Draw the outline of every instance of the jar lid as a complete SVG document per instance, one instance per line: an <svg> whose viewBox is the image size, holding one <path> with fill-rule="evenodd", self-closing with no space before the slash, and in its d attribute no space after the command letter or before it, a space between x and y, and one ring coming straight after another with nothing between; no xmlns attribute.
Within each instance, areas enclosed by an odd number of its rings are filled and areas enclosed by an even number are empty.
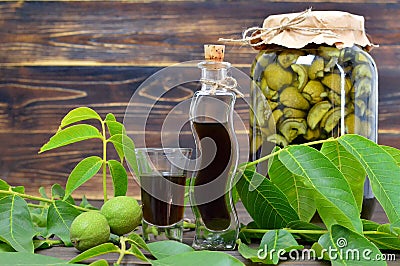
<svg viewBox="0 0 400 266"><path fill-rule="evenodd" d="M364 27L364 17L346 12L338 11L314 11L308 9L302 12L274 15L269 16L265 19L262 27L253 27L246 30L243 34L242 40L248 43L256 49L266 45L278 45L289 48L302 48L309 44L326 44L331 46L335 45L338 48L351 47L354 45L358 45L362 47L371 48L375 46L366 35ZM223 41L233 41L228 39L219 39Z"/></svg>

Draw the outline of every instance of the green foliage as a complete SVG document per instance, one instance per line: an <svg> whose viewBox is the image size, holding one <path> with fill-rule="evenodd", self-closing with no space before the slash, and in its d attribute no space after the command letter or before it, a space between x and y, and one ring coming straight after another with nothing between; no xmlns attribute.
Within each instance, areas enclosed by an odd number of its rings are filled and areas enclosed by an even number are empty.
<svg viewBox="0 0 400 266"><path fill-rule="evenodd" d="M105 243L94 247L85 251L78 255L74 258L70 260L71 263L84 261L88 259L106 254L113 253L119 253L119 258L116 264L118 265L121 261L125 255L132 255L146 262L151 261L142 253L141 248L145 250L150 251L149 247L147 245L140 236L135 233L133 233L125 237L123 236L119 238L120 244L119 246L112 243ZM128 242L130 245L129 249L126 249Z"/></svg>
<svg viewBox="0 0 400 266"><path fill-rule="evenodd" d="M364 236L375 244L379 249L388 250L400 250L400 225L396 224L379 224L368 220L364 220L363 225L364 231L371 231L371 233Z"/></svg>
<svg viewBox="0 0 400 266"><path fill-rule="evenodd" d="M11 190L15 192L22 193L24 193L25 188L20 186L18 187L13 187L6 183L4 180L0 179L0 190L4 190L7 191ZM0 199L7 196L9 195L7 194L0 193Z"/></svg>
<svg viewBox="0 0 400 266"><path fill-rule="evenodd" d="M59 200L55 200L48 208L47 221L47 229L49 234L54 234L60 237L66 246L72 246L70 239L70 228L72 221L82 212L75 208L70 204L64 201Z"/></svg>
<svg viewBox="0 0 400 266"><path fill-rule="evenodd" d="M190 252L194 252L193 248L185 244L170 240L166 240L168 241L162 241L150 243L147 245L149 250L154 257L158 259L162 259L171 256L177 255L181 253Z"/></svg>
<svg viewBox="0 0 400 266"><path fill-rule="evenodd" d="M290 221L299 220L299 218L295 210L291 207L287 198L279 188L268 179L256 172L254 167L249 167L244 169L241 177L236 184L236 187L244 206L259 228L281 228L286 226Z"/></svg>
<svg viewBox="0 0 400 266"><path fill-rule="evenodd" d="M293 221L289 223L285 226L289 229L297 230L300 231L296 234L305 241L310 242L314 242L319 240L320 234L316 233L314 234L311 232L316 231L316 232L321 231L326 229L315 224L299 220L297 221ZM301 232L305 231L304 232L304 233Z"/></svg>
<svg viewBox="0 0 400 266"><path fill-rule="evenodd" d="M66 186L66 191L64 198L66 198L71 195L71 193L82 185L95 175L100 169L103 163L101 158L97 156L91 156L84 159L76 165L76 166L72 171L68 178Z"/></svg>
<svg viewBox="0 0 400 266"><path fill-rule="evenodd" d="M88 265L91 266L109 266L108 262L106 261L108 260L103 259L99 259L101 260L98 260Z"/></svg>
<svg viewBox="0 0 400 266"><path fill-rule="evenodd" d="M85 107L81 107L72 110L63 118L57 132L52 136L48 142L41 147L40 153L89 139L98 139L102 141L103 152L102 157L96 156L91 156L80 161L71 172L68 178L65 191L59 184L53 184L50 198L42 186L39 190L41 197L26 195L24 187L12 187L0 178L0 242L2 251L20 251L32 253L37 248L47 248L60 243L71 247L70 234L70 226L72 222L81 212L96 209L84 198L78 207L71 195L78 188L103 169L103 183L105 184L107 165L113 182L115 196L126 195L127 189L127 173L123 164L125 158L130 167L137 170L134 143L126 134L124 126L116 120L114 115L108 114L104 120L92 109ZM107 160L107 146L109 142L113 144L118 154L119 160ZM90 119L99 121L101 125L100 131L94 126L80 123ZM134 248L135 244L131 238L131 247L127 253L139 256L139 252ZM106 185L104 189L104 200L107 199ZM138 244L143 249L143 243L133 238ZM51 240L52 235L61 240ZM30 202L39 200L39 204ZM129 150L126 154L124 149ZM26 202L23 198L30 200Z"/></svg>
<svg viewBox="0 0 400 266"><path fill-rule="evenodd" d="M44 266L48 265L55 266L53 265L60 266L68 266L79 265L77 264L71 264L66 261L61 259L43 255L37 254L33 254L22 252L5 252L0 254L0 260L2 266L29 265L29 266L36 265Z"/></svg>
<svg viewBox="0 0 400 266"><path fill-rule="evenodd" d="M97 210L96 206L95 208L92 204L91 205L84 194L83 197L82 197L80 205L79 205L80 207L92 210Z"/></svg>
<svg viewBox="0 0 400 266"><path fill-rule="evenodd" d="M101 139L103 137L98 130L94 127L90 125L80 124L78 125L74 125L65 129L58 131L54 136L50 138L49 142L48 142L42 146L39 153L40 153L71 144L85 140L97 138Z"/></svg>
<svg viewBox="0 0 400 266"><path fill-rule="evenodd" d="M97 156L91 156L78 163L69 176L67 181L65 197L68 197L74 191L97 174L100 169L102 169L104 202L107 201L107 164L113 181L114 189L114 196L126 195L127 189L127 173L123 163L125 158L130 168L138 175L138 171L135 152L135 147L133 141L126 133L124 125L116 121L114 114L107 114L104 120L94 110L87 107L80 107L70 111L62 120L58 131L50 139L47 143L42 146L39 152L40 153L71 144L81 141L98 138L102 141L103 153L102 158ZM107 160L107 143L112 143L119 157L119 162L115 160ZM101 125L100 130L93 126L88 124L76 123L92 119L99 121ZM108 133L106 132L107 127Z"/></svg>
<svg viewBox="0 0 400 266"><path fill-rule="evenodd" d="M69 261L72 263L76 262L80 262L91 258L106 254L113 253L119 253L121 249L117 246L111 243L103 243L103 244L96 246L85 251L81 253Z"/></svg>
<svg viewBox="0 0 400 266"><path fill-rule="evenodd" d="M243 257L246 259L250 260L253 262L260 262L268 264L267 263L267 261L264 261L258 253L259 248L257 249L251 248L240 240L237 241L238 245L238 251L241 255Z"/></svg>
<svg viewBox="0 0 400 266"><path fill-rule="evenodd" d="M212 265L244 265L235 258L225 253L204 251L195 251L189 246L185 244L170 240L154 242L147 245L139 235L135 233L131 233L128 237L120 237L120 246L110 243L106 243L90 249L80 254L71 260L70 262L78 262L102 255L112 253L119 253L119 258L116 264L118 265L121 261L124 255L133 255L146 262L149 262L153 265L204 265L212 263ZM141 249L145 250L151 253L157 260L149 260L143 253ZM130 244L129 249L126 249L126 243Z"/></svg>
<svg viewBox="0 0 400 266"><path fill-rule="evenodd" d="M158 260L152 261L152 266L185 266L189 265L204 266L208 266L211 264L217 266L244 266L244 264L234 257L226 253L219 252L215 251L211 251L203 250L204 251L186 252L175 255L169 256Z"/></svg>
<svg viewBox="0 0 400 266"><path fill-rule="evenodd" d="M364 192L364 184L366 176L365 171L363 167L350 152L349 152L341 145L337 142L327 142L322 145L321 152L324 155L340 170L350 186L351 190L356 201L360 213L361 210Z"/></svg>
<svg viewBox="0 0 400 266"><path fill-rule="evenodd" d="M341 237L350 241L346 250L357 247L361 252L366 249L371 250L373 256L381 254L378 248L383 249L398 250L400 246L400 221L399 217L400 209L399 198L400 184L398 178L400 174L400 151L392 147L381 146L361 136L348 134L338 138L318 141L323 144L320 151L307 146L315 143L296 145L291 145L283 149L278 149L269 155L239 167L240 178L236 186L245 207L255 221L240 230L241 240L248 242L250 238L260 237L260 233L267 234L272 229L280 229L284 228L295 237L307 242L316 242L313 246L314 251L320 251L329 247L334 248L337 240ZM271 205L271 201L268 197L277 197L275 193L267 193L262 189L265 183L278 190L285 194L274 200L282 202L276 210L291 206L300 219L293 219L286 223L276 224L275 227L260 226L260 219ZM364 182L367 174L375 196L382 206L391 223L382 225L374 222L360 219L360 215ZM271 263L277 263L277 259L269 261L259 258L256 251L239 240L239 251L244 257L256 262ZM270 159L268 174L269 179L254 172L254 167L257 163ZM333 265L356 265L357 261L351 262L335 253L333 259L325 254L319 254L326 259L332 259ZM322 228L308 222L313 214L313 201L326 227ZM270 212L267 216L271 221L284 221L289 217L277 212ZM368 263L362 260L363 265Z"/></svg>
<svg viewBox="0 0 400 266"><path fill-rule="evenodd" d="M35 234L34 228L32 222L27 204L23 199L18 196L12 195L0 199L0 239L4 242L8 244L17 251L22 252L28 252L32 253L34 248L33 244L32 239Z"/></svg>
<svg viewBox="0 0 400 266"><path fill-rule="evenodd" d="M150 249L141 236L135 233L131 233L128 237L127 235L127 241L132 244L136 245L138 247L150 252Z"/></svg>
<svg viewBox="0 0 400 266"><path fill-rule="evenodd" d="M304 178L306 184L313 188L317 209L323 221L328 228L334 224L341 224L358 232L362 231L362 226L356 202L349 185L343 175L333 163L319 152L311 147L303 146L291 146L279 153L279 159L291 172Z"/></svg>
<svg viewBox="0 0 400 266"><path fill-rule="evenodd" d="M137 167L135 148L134 142L127 135L121 134L116 134L111 136L108 140L109 142L113 143L114 146L118 153L122 153L122 151L125 155L126 160L129 166L134 172L136 176L139 176L138 165Z"/></svg>
<svg viewBox="0 0 400 266"><path fill-rule="evenodd" d="M126 171L124 167L119 161L113 160L109 160L108 162L108 166L110 171L113 183L114 191L114 197L126 195L128 187L128 177Z"/></svg>
<svg viewBox="0 0 400 266"><path fill-rule="evenodd" d="M270 164L269 173L270 180L279 188L281 189L288 199L290 204L296 211L300 219L307 222L311 220L316 211L316 207L312 188L306 185L302 177L290 172L278 158L278 156L275 156Z"/></svg>
<svg viewBox="0 0 400 266"><path fill-rule="evenodd" d="M64 128L74 123L86 120L92 119L96 119L100 121L101 121L101 117L93 110L91 108L85 107L78 107L78 108L71 110L62 120L60 125L60 129Z"/></svg>
<svg viewBox="0 0 400 266"><path fill-rule="evenodd" d="M239 240L239 245L238 249L241 255L246 258L251 260L253 262L261 262L265 264L278 264L279 260L279 256L281 256L290 251L305 248L301 245L299 245L293 235L286 230L281 229L277 230L273 230L269 231L263 235L260 245L257 249L251 248Z"/></svg>
<svg viewBox="0 0 400 266"><path fill-rule="evenodd" d="M131 245L130 247L125 254L133 255L134 256L138 258L143 261L148 262L149 260L136 245Z"/></svg>
<svg viewBox="0 0 400 266"><path fill-rule="evenodd" d="M318 243L326 250L330 252L331 261L333 266L340 265L352 265L356 266L361 265L386 265L385 261L374 260L376 259L378 254L381 258L382 254L377 247L362 235L337 224L333 225L329 233L322 235ZM357 250L360 251L366 250L370 251L367 255L353 252Z"/></svg>
<svg viewBox="0 0 400 266"><path fill-rule="evenodd" d="M295 239L292 234L285 230L281 229L278 230L275 230L267 232L263 237L260 244L260 248L263 248L267 252L266 248L267 246L270 251L272 249L279 250L281 249L287 252L293 250L305 248L301 245L299 245ZM275 264L279 263L279 258L277 253L272 253L274 254L267 254L270 255L269 258Z"/></svg>
<svg viewBox="0 0 400 266"><path fill-rule="evenodd" d="M400 202L399 191L400 185L399 180L400 172L400 168L393 156L387 152L387 149L382 147L375 143L361 136L353 135L344 135L338 139L338 142L345 147L347 151L354 155L354 156L363 166L369 177L374 195L381 204L390 222L394 223L400 219Z"/></svg>
<svg viewBox="0 0 400 266"><path fill-rule="evenodd" d="M5 187L9 187L8 191L0 189L0 193L7 195L0 199L0 242L4 247L8 246L14 250L33 253L34 249L51 247L54 244L63 244L67 246L71 246L69 235L69 228L74 218L83 211L88 211L89 209L74 205L74 200L69 197L65 200L63 200L65 193L64 189L58 184L54 184L51 189L52 193L52 198L47 197L43 189L39 189L44 197L37 197L14 191L5 181L0 179L0 183ZM49 239L52 234L62 240L53 240ZM32 201L39 201L41 204L33 204ZM23 198L29 200L29 203L25 200Z"/></svg>
<svg viewBox="0 0 400 266"><path fill-rule="evenodd" d="M393 147L381 145L381 149L382 147L386 152L390 154L396 162L398 166L399 165L400 167L400 150Z"/></svg>
<svg viewBox="0 0 400 266"><path fill-rule="evenodd" d="M66 192L64 188L59 184L55 183L51 188L51 199L54 200L62 200L66 202L71 204L75 204L75 202L71 195L67 197L65 196Z"/></svg>

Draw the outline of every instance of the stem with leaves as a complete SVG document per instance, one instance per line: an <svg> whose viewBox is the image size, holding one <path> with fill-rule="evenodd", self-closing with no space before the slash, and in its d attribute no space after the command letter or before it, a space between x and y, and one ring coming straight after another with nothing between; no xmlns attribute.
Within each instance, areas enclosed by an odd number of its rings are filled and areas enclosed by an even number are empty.
<svg viewBox="0 0 400 266"><path fill-rule="evenodd" d="M271 153L258 159L248 163L242 166L243 169L247 167L253 166L272 158L277 155L283 151L283 149L278 149L280 150ZM313 141L305 143L299 144L301 146L311 146L328 142L335 141L335 138L328 138L330 139L325 139L321 140Z"/></svg>
<svg viewBox="0 0 400 266"><path fill-rule="evenodd" d="M126 241L125 243L126 239L124 237L120 237L120 246L119 257L116 263L118 265L120 265L124 256L126 253Z"/></svg>
<svg viewBox="0 0 400 266"><path fill-rule="evenodd" d="M55 200L53 199L49 199L35 196L17 192L10 190L1 190L0 188L0 194L3 194L17 196L30 200L42 202L52 204L54 204ZM90 211L90 209L71 204L75 209L82 211ZM46 208L46 206L29 203L28 206L34 207L37 208Z"/></svg>
<svg viewBox="0 0 400 266"><path fill-rule="evenodd" d="M304 235L311 234L315 235L316 234L321 235L325 234L329 232L328 230L312 230L302 229L298 229L282 228L292 234L300 234ZM247 228L243 228L239 231L245 233L255 233L264 234L270 231L274 231L274 229L255 229ZM387 235L387 233L378 231L363 231L364 236L365 235Z"/></svg>
<svg viewBox="0 0 400 266"><path fill-rule="evenodd" d="M300 234L304 235L311 234L315 235L316 234L321 235L325 234L329 232L328 230L316 230L304 229L300 229L282 228L292 234ZM243 227L240 230L241 233L249 233L260 234L264 234L271 231L273 231L276 229L256 229ZM384 235L388 233L377 231L363 231L364 236L365 235ZM188 229L192 229L196 228L195 224L186 222L184 222L183 227L183 228Z"/></svg>
<svg viewBox="0 0 400 266"><path fill-rule="evenodd" d="M106 170L107 164L107 141L106 136L105 123L104 121L100 121L101 123L103 139L102 138L103 146L103 160L102 164L103 184L103 190L104 204L107 200L107 168Z"/></svg>
<svg viewBox="0 0 400 266"><path fill-rule="evenodd" d="M133 141L126 135L126 131L124 125L116 121L114 114L108 114L104 120L94 110L87 107L80 107L70 111L62 120L58 130L50 139L47 143L42 146L39 153L89 139L100 139L102 142L102 157L96 156L91 156L84 159L76 165L69 176L67 182L65 190L65 197L70 196L72 192L96 175L101 169L102 173L103 195L105 203L108 199L107 186L107 166L109 168L113 183L114 189L114 196L122 196L126 195L127 189L127 171L123 165L125 157L127 163L134 169L136 174L137 165L134 151L135 149ZM120 160L107 160L107 145L109 142L113 144ZM100 130L93 126L79 122L87 120L96 120L100 122L101 126Z"/></svg>

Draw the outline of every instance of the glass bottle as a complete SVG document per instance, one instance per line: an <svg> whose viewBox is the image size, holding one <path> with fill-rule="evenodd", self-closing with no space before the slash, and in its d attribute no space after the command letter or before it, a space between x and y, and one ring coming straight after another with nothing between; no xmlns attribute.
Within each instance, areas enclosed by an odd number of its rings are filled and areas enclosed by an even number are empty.
<svg viewBox="0 0 400 266"><path fill-rule="evenodd" d="M322 44L309 46L299 49L280 48L260 50L254 61L251 70L251 77L254 85L251 90L251 99L254 112L251 113L250 122L251 153L250 158L254 160L263 155L265 147L270 147L272 143L282 147L291 144L297 144L334 137L349 133L359 134L377 142L378 104L378 77L376 65L370 54L357 45L340 49L332 46ZM364 189L364 198L361 216L370 219L375 201L367 178ZM258 167L265 173L267 165Z"/></svg>
<svg viewBox="0 0 400 266"><path fill-rule="evenodd" d="M197 150L198 163L190 185L190 196L192 208L196 219L196 229L193 247L197 249L226 250L234 249L238 233L238 219L231 195L231 190L238 160L238 145L233 126L233 113L236 96L234 92L222 88L217 85L226 80L231 63L214 61L203 61L197 65L201 69L202 85L201 90L195 92L191 102L190 111L190 121L196 144Z"/></svg>

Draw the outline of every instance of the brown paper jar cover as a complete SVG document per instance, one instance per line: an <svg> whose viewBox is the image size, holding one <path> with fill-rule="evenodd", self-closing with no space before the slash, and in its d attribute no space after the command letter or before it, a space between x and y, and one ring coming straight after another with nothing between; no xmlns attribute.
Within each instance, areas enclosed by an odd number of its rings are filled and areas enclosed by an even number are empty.
<svg viewBox="0 0 400 266"><path fill-rule="evenodd" d="M299 13L293 13L274 15L268 16L264 21L262 28L253 27L247 30L244 35L248 34L252 32L252 36L244 37L245 40L250 41L253 47L261 45L277 45L289 48L293 48L297 49L302 48L309 44L325 44L339 48L352 47L354 44L362 47L373 47L375 46L367 37L364 26L364 17L341 11L314 11L309 9Z"/></svg>

